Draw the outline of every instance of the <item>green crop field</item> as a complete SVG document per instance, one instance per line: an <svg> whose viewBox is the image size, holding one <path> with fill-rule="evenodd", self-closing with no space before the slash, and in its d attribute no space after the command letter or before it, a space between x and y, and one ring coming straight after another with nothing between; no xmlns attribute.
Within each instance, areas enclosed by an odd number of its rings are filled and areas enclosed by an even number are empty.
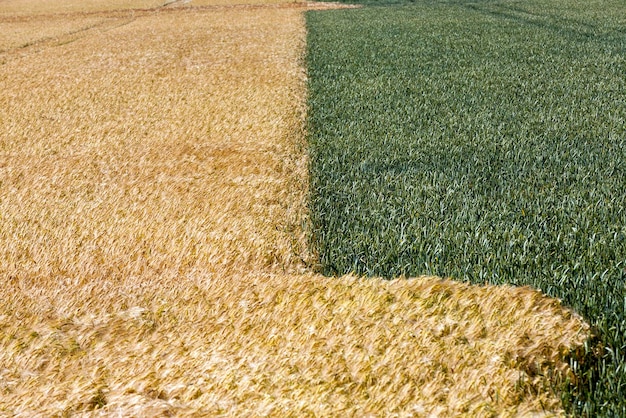
<svg viewBox="0 0 626 418"><path fill-rule="evenodd" d="M585 317L594 326L596 337L587 344L587 352L571 358L580 380L566 391L564 402L572 413L590 416L626 416L626 94L626 4L622 1L541 0L517 1L484 1L370 2L364 9L308 12L309 137L311 164L311 240L320 258L322 272L333 276L352 272L382 277L437 275L475 283L529 285L559 299Z"/></svg>

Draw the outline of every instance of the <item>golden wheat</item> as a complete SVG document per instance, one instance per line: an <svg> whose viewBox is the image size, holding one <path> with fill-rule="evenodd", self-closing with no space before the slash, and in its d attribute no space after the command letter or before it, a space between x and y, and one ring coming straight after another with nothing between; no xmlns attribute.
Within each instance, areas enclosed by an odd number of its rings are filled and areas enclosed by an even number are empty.
<svg viewBox="0 0 626 418"><path fill-rule="evenodd" d="M124 10L161 7L169 2L162 0L2 0L0 3L0 16L4 15L19 16L31 16L41 14L72 13L78 12L79 13L112 10Z"/></svg>
<svg viewBox="0 0 626 418"><path fill-rule="evenodd" d="M298 8L183 8L173 10L85 16L107 21L76 32L87 21L62 23L60 16L48 16L53 27L38 32L30 19L14 20L16 33L28 34L2 38L6 49L0 79L0 414L31 416L74 415L148 416L189 415L259 416L421 416L562 414L558 395L550 390L551 376L569 377L564 355L582 342L589 331L585 323L554 300L528 288L478 287L432 278L384 280L347 277L332 280L304 271L314 260L305 246L307 171L303 134L305 110L304 21ZM38 40L35 47L20 47L19 37Z"/></svg>
<svg viewBox="0 0 626 418"><path fill-rule="evenodd" d="M101 407L100 412L150 417L165 413L237 416L369 416L456 416L525 415L547 411L547 415L559 413L559 399L546 388L549 382L546 372L554 368L567 371L561 355L584 338L584 324L553 301L529 289L476 287L430 278L388 281L350 278L332 279L309 275L255 274L222 276L218 274L197 273L170 279L154 276L116 280L12 280L6 285L12 296L0 315L3 334L2 408L12 413L55 413L88 411Z"/></svg>
<svg viewBox="0 0 626 418"><path fill-rule="evenodd" d="M106 32L97 32L66 45L49 48L9 62L2 67L0 117L5 123L0 145L3 151L2 178L0 271L9 275L70 276L122 276L169 272L174 275L196 268L225 268L237 263L247 269L276 265L287 266L301 251L295 225L298 219L291 192L305 170L302 153L296 154L292 137L299 134L302 106L294 99L302 95L302 71L297 67L298 51L288 49L298 24L284 25L282 38L268 32L266 20L280 21L297 11L232 11L209 14L186 12L151 15Z"/></svg>
<svg viewBox="0 0 626 418"><path fill-rule="evenodd" d="M0 15L0 23L2 26L0 33L0 61L10 53L16 53L18 49L24 49L29 47L42 46L43 43L47 42L51 43L55 42L60 43L62 38L75 36L79 33L90 29L104 23L106 20L98 17L86 17L70 19L64 16L44 17L32 17L28 19L22 19L4 18Z"/></svg>

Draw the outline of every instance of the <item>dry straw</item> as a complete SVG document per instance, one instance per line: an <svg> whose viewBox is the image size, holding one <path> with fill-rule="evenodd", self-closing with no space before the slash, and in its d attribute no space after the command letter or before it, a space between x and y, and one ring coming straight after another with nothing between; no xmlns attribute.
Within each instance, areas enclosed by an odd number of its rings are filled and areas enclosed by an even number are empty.
<svg viewBox="0 0 626 418"><path fill-rule="evenodd" d="M555 301L527 288L478 287L432 278L387 280L350 278L332 279L305 272L312 260L305 245L307 170L303 134L305 82L302 60L305 31L301 10L294 8L226 8L135 11L132 18L125 14L73 14L48 16L50 25L35 31L43 17L15 18L7 1L0 4L0 19L11 19L15 35L0 37L0 126L0 415L17 416L87 415L122 416L216 415L221 416L420 416L561 414L559 399L550 389L550 378L570 375L563 355L583 341L588 331L583 321Z"/></svg>

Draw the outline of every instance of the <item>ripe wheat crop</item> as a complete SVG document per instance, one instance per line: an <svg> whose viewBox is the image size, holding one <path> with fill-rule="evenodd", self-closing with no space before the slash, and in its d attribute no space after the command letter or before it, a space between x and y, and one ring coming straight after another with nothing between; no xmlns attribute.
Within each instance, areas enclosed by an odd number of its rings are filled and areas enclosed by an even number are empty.
<svg viewBox="0 0 626 418"><path fill-rule="evenodd" d="M291 137L299 134L302 107L294 106L293 97L301 97L302 76L296 52L288 51L289 41L276 37L274 49L266 52L258 48L270 41L264 14L283 16L279 13L233 11L208 14L181 12L145 16L108 31L93 30L74 42L12 57L3 67L1 117L3 121L2 152L2 272L7 275L124 276L153 272L177 274L196 268L243 266L291 265L290 258L299 258L299 237L292 234L300 211L292 201L298 196L291 193L305 168L301 153L298 161Z"/></svg>
<svg viewBox="0 0 626 418"><path fill-rule="evenodd" d="M554 301L529 288L474 286L434 278L398 279L327 278L307 271L318 261L307 246L308 218L307 150L305 144L306 80L303 62L305 31L302 6L280 8L182 7L165 9L151 3L128 3L63 3L65 10L50 9L53 3L31 2L32 11L18 16L11 1L0 2L0 20L12 33L2 32L0 73L0 414L11 416L207 416L359 416L490 415L562 414L561 402L553 384L574 379L566 356L586 339L590 330L581 318Z"/></svg>
<svg viewBox="0 0 626 418"><path fill-rule="evenodd" d="M102 11L112 11L156 8L168 4L162 0L3 0L0 5L0 16L23 17L31 17L37 15L48 14L88 13Z"/></svg>
<svg viewBox="0 0 626 418"><path fill-rule="evenodd" d="M585 324L554 301L526 288L477 287L431 278L392 281L344 277L340 280L307 274L222 274L197 272L172 278L155 275L91 281L79 278L61 280L13 279L3 285L3 304L0 313L3 339L0 411L27 415L88 412L142 416L189 415L257 416L267 414L274 416L419 416L560 415L560 399L551 390L551 377L569 378L568 365L563 360L570 347L581 344L586 335Z"/></svg>

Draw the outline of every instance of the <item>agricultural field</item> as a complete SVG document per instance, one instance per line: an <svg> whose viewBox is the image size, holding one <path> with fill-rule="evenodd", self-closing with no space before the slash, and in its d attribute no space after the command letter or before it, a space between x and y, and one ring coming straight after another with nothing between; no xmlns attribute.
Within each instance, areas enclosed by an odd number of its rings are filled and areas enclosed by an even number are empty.
<svg viewBox="0 0 626 418"><path fill-rule="evenodd" d="M28 19L38 15L62 14L66 13L81 14L85 14L104 11L124 11L122 10L134 11L138 9L153 9L162 7L169 3L177 3L176 1L166 2L159 0L61 0L57 1L53 0L3 0L0 3L0 16L7 18L18 18L20 17Z"/></svg>
<svg viewBox="0 0 626 418"><path fill-rule="evenodd" d="M326 190L315 176L309 184L310 154L306 141L307 85L317 86L319 74L305 68L306 39L305 10L335 7L300 3L246 7L200 1L159 4L148 1L0 1L0 416L418 416L563 415L563 386L577 381L573 362L591 333L588 323L558 301L528 287L473 285L420 274L418 278L365 278L350 274L337 278L317 274L324 253L309 244L318 218L308 206L316 188ZM335 18L342 15L327 11L313 16Z"/></svg>
<svg viewBox="0 0 626 418"><path fill-rule="evenodd" d="M531 0L527 1L373 2L365 9L308 14L309 137L310 141L312 242L319 255L322 272L329 275L353 274L386 277L436 275L466 282L531 286L561 300L590 321L595 338L587 343L584 357L572 361L581 380L564 395L569 412L592 416L626 416L626 136L626 5L619 1Z"/></svg>

